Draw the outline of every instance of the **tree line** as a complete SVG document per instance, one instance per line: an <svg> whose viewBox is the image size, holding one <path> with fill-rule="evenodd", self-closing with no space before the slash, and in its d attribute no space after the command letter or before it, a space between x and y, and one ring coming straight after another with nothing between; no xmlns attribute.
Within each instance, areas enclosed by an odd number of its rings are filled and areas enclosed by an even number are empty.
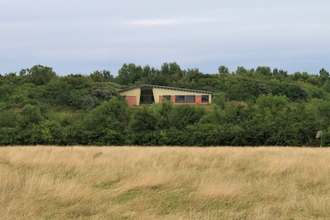
<svg viewBox="0 0 330 220"><path fill-rule="evenodd" d="M219 73L209 74L200 72L197 68L182 70L178 64L174 63L164 63L159 70L148 65L143 67L133 64L124 64L115 77L108 70L96 71L88 75L76 74L69 74L65 76L58 76L51 67L36 65L28 69L23 69L17 73L0 74L0 145L104 145L187 146L286 146L319 145L321 140L315 139L316 131L323 130L323 145L330 145L330 75L324 68L316 75L297 72L290 74L283 70L262 66L249 70L239 66L235 72L230 72L226 66L218 66ZM175 106L169 100L162 103L136 107L128 106L126 100L119 95L118 90L143 83L192 89L208 90L216 93L212 104L206 106L194 105Z"/></svg>

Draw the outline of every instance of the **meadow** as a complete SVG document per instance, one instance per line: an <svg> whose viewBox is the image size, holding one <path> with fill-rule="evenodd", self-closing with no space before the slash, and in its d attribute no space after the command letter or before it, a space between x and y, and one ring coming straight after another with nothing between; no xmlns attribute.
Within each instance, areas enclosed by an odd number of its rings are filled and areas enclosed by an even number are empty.
<svg viewBox="0 0 330 220"><path fill-rule="evenodd" d="M330 219L330 150L325 148L253 147L214 147L206 148L184 147L64 147L39 146L35 147L0 147L0 219L152 219Z"/></svg>

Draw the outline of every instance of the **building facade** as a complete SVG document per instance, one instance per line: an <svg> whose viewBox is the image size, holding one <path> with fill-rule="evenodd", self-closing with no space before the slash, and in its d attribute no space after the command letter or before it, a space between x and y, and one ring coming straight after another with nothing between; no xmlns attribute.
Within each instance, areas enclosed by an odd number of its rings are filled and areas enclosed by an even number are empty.
<svg viewBox="0 0 330 220"><path fill-rule="evenodd" d="M207 91L171 87L143 84L141 85L125 89L119 91L120 94L125 97L129 105L137 105L157 103L162 103L164 99L171 100L173 104L177 105L188 104L210 104L215 93Z"/></svg>

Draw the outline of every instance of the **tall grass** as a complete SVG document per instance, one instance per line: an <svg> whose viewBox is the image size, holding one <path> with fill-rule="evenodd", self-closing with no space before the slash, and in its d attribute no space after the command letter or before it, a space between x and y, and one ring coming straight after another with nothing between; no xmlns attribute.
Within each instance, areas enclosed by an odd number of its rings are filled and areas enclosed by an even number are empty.
<svg viewBox="0 0 330 220"><path fill-rule="evenodd" d="M312 219L330 219L330 149L295 148L235 148L223 147L219 148L137 147L75 147L71 148L51 147L0 147L0 219Z"/></svg>

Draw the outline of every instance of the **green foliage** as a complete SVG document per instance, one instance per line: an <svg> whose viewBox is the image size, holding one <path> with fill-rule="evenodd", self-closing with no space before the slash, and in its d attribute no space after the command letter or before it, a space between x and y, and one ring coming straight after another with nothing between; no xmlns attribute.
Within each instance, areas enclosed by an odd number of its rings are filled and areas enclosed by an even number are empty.
<svg viewBox="0 0 330 220"><path fill-rule="evenodd" d="M45 97L48 99L50 104L57 105L70 105L71 95L72 95L71 92L73 89L73 87L71 85L64 81L60 80L56 80L52 82L51 82L47 85L45 93Z"/></svg>
<svg viewBox="0 0 330 220"><path fill-rule="evenodd" d="M99 98L97 99L107 100L107 101L114 97L119 97L119 93L112 87L107 84L101 83L95 82L97 83L92 83L90 84L88 89L91 95L94 97Z"/></svg>
<svg viewBox="0 0 330 220"><path fill-rule="evenodd" d="M272 94L282 96L284 95L291 100L295 101L300 100L306 101L308 97L308 94L305 89L304 89L298 84L289 83L283 82L284 83L273 81L269 83L269 85L272 91Z"/></svg>
<svg viewBox="0 0 330 220"><path fill-rule="evenodd" d="M129 118L129 112L128 107L126 101L114 98L109 101L104 103L99 107L94 109L88 113L80 125L83 132L77 134L81 139L82 144L108 145L121 145L125 144L125 134L128 126Z"/></svg>
<svg viewBox="0 0 330 220"><path fill-rule="evenodd" d="M172 126L179 130L183 129L188 125L194 124L198 122L205 114L205 111L203 107L195 105L191 106L192 105L180 105L182 106L177 106L172 112L170 122Z"/></svg>
<svg viewBox="0 0 330 220"><path fill-rule="evenodd" d="M20 76L25 77L23 78L28 82L34 83L36 85L44 85L48 83L52 78L56 76L56 73L51 69L53 68L43 66L41 65L36 65L29 69L22 69L20 72Z"/></svg>
<svg viewBox="0 0 330 220"><path fill-rule="evenodd" d="M221 74L229 74L229 70L226 66L222 65L218 67L218 72Z"/></svg>
<svg viewBox="0 0 330 220"><path fill-rule="evenodd" d="M242 66L238 66L240 67L237 67L236 74L243 75L247 74L248 71Z"/></svg>
<svg viewBox="0 0 330 220"><path fill-rule="evenodd" d="M226 95L230 100L237 100L241 101L246 100L255 100L259 95L259 86L256 82L256 81L251 79L237 78L237 82L236 83L232 82L231 83L228 87Z"/></svg>
<svg viewBox="0 0 330 220"><path fill-rule="evenodd" d="M148 145L146 146L158 145L158 121L154 114L153 115L152 110L150 107L144 106L141 108L134 109L132 116L132 120L130 124L131 142L131 144L136 145Z"/></svg>
<svg viewBox="0 0 330 220"><path fill-rule="evenodd" d="M267 146L276 145L287 146L318 145L320 141L315 139L316 130L324 130L324 145L330 145L330 103L330 84L329 73L324 69L320 69L320 75L311 75L305 72L297 72L291 75L284 70L262 66L248 70L241 66L231 74L226 66L219 66L219 74L204 74L197 68L184 70L176 63L163 63L159 70L148 65L142 67L131 63L123 65L115 78L107 70L95 71L88 76L77 74L72 74L65 76L57 76L52 68L39 65L21 70L19 74L9 73L0 76L0 145L33 145L37 144L52 145L139 145L216 146L220 145L239 146ZM165 100L161 103L148 106L132 107L119 95L118 90L129 86L143 83L212 91L216 94L212 99L212 105L175 105L170 101Z"/></svg>
<svg viewBox="0 0 330 220"><path fill-rule="evenodd" d="M159 119L159 125L162 129L163 128L167 129L171 127L171 116L173 108L173 106L172 102L168 100L164 100L161 105L159 112L160 117L158 117Z"/></svg>
<svg viewBox="0 0 330 220"><path fill-rule="evenodd" d="M319 74L320 80L322 84L326 82L329 78L329 72L327 71L323 68L319 71Z"/></svg>
<svg viewBox="0 0 330 220"><path fill-rule="evenodd" d="M324 91L330 93L330 79L327 79L323 85L324 86L322 86Z"/></svg>
<svg viewBox="0 0 330 220"><path fill-rule="evenodd" d="M48 120L44 120L40 125L41 133L41 138L43 142L43 144L50 145L63 145L63 131L60 125L57 121L51 120L53 121Z"/></svg>
<svg viewBox="0 0 330 220"><path fill-rule="evenodd" d="M18 130L17 128L5 127L0 127L0 145L2 146L13 145L24 144L17 140Z"/></svg>
<svg viewBox="0 0 330 220"><path fill-rule="evenodd" d="M71 86L75 89L83 89L88 88L89 84L92 82L91 78L80 74L70 74L70 75L63 77L62 77L58 79L64 82L65 82Z"/></svg>
<svg viewBox="0 0 330 220"><path fill-rule="evenodd" d="M213 103L217 105L223 109L225 108L226 98L226 96L224 95L215 95L212 100L212 104Z"/></svg>
<svg viewBox="0 0 330 220"><path fill-rule="evenodd" d="M104 71L95 71L88 76L95 82L110 82L114 81L114 76L109 72L111 71L106 70L102 70Z"/></svg>
<svg viewBox="0 0 330 220"><path fill-rule="evenodd" d="M7 110L8 111L0 112L0 128L5 127L12 127L12 128L16 126L16 115L13 111Z"/></svg>
<svg viewBox="0 0 330 220"><path fill-rule="evenodd" d="M270 76L272 75L271 68L267 66L258 66L256 70L256 73L259 73L265 76Z"/></svg>
<svg viewBox="0 0 330 220"><path fill-rule="evenodd" d="M29 104L25 106L24 106L18 116L18 120L20 127L24 128L32 124L36 124L40 123L43 119L43 116L42 116L39 108L35 106Z"/></svg>
<svg viewBox="0 0 330 220"><path fill-rule="evenodd" d="M98 72L93 72L95 73L90 74L90 78L91 78L93 82L103 82L104 79L103 78L102 74Z"/></svg>

